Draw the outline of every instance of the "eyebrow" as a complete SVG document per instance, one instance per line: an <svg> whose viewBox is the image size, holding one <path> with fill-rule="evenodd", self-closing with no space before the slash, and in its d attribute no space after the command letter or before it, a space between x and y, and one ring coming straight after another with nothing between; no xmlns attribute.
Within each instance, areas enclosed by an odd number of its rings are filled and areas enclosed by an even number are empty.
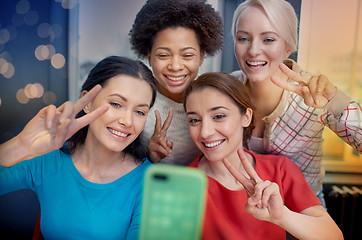
<svg viewBox="0 0 362 240"><path fill-rule="evenodd" d="M225 109L230 111L231 110L226 107L222 106L217 106L212 108L208 111L211 112L221 109ZM187 115L189 115L198 114L195 112L190 112L192 111L188 112L187 111Z"/></svg>
<svg viewBox="0 0 362 240"><path fill-rule="evenodd" d="M277 32L271 31L265 31L267 32L262 32L261 35L272 34L274 34L278 36L279 38L280 36ZM249 32L243 30L239 30L238 29L237 34L240 33L249 34Z"/></svg>
<svg viewBox="0 0 362 240"><path fill-rule="evenodd" d="M186 48L182 48L181 51L189 50L190 49L196 51L198 50L193 47L184 47ZM158 50L164 50L171 51L171 49L166 47L159 47L155 49Z"/></svg>
<svg viewBox="0 0 362 240"><path fill-rule="evenodd" d="M115 93L116 94L111 94L110 97L114 97L115 96L121 98L123 101L128 102L128 99L122 95ZM150 105L148 104L143 103L145 104L140 104L137 106L142 107L146 107L150 108Z"/></svg>

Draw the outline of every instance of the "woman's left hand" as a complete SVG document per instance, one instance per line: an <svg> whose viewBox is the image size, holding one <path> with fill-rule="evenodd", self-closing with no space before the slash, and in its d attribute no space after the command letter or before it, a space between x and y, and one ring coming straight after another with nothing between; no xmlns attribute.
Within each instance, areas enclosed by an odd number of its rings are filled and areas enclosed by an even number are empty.
<svg viewBox="0 0 362 240"><path fill-rule="evenodd" d="M246 191L248 198L247 202L245 206L246 211L253 215L256 219L272 222L276 221L282 217L284 204L281 195L279 191L279 187L276 183L268 181L264 181L260 178L247 158L243 150L238 148L238 155L243 166L248 176L245 175L234 167L227 159L223 160L225 166L236 179L242 184Z"/></svg>
<svg viewBox="0 0 362 240"><path fill-rule="evenodd" d="M309 79L308 79L293 71L283 63L278 66L284 74L294 81L294 83L292 82L283 81L275 77L271 77L271 81L278 86L286 90L296 93L304 99L305 104L311 107L318 108L324 108L331 99L335 96L337 92L337 88L332 84L326 76L322 75L317 76L313 76Z"/></svg>

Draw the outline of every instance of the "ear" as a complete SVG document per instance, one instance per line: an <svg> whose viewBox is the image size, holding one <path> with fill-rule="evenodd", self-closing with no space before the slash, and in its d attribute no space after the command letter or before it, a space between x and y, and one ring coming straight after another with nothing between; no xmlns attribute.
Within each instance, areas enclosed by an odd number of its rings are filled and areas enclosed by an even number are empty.
<svg viewBox="0 0 362 240"><path fill-rule="evenodd" d="M252 118L253 114L253 110L251 108L247 108L245 113L242 117L242 127L245 128L243 127L248 127L250 125Z"/></svg>
<svg viewBox="0 0 362 240"><path fill-rule="evenodd" d="M199 66L201 66L204 60L205 56L205 51L202 51L200 55L200 62Z"/></svg>
<svg viewBox="0 0 362 240"><path fill-rule="evenodd" d="M292 49L287 43L286 50L284 57L286 60L293 52L293 50Z"/></svg>
<svg viewBox="0 0 362 240"><path fill-rule="evenodd" d="M84 105L83 111L88 114L90 111L90 104L92 103L88 103L85 107ZM88 93L88 91L84 90L81 92L81 97L82 97Z"/></svg>

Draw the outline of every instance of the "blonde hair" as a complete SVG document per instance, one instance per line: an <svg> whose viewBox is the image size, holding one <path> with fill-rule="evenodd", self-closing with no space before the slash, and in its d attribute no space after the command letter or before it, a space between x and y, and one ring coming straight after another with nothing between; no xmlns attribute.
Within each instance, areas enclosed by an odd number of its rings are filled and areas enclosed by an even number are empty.
<svg viewBox="0 0 362 240"><path fill-rule="evenodd" d="M239 5L234 12L233 18L232 29L232 35L235 42L236 38L236 27L239 16L248 8L253 6L261 8L266 14L268 18L273 25L281 35L286 42L292 49L294 52L297 48L298 40L298 20L295 12L293 8L290 3L284 0L247 0Z"/></svg>

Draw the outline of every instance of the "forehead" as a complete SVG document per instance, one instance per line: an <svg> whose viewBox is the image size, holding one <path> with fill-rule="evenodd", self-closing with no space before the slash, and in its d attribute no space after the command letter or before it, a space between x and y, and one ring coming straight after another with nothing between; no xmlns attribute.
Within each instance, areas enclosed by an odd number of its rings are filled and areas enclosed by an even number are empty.
<svg viewBox="0 0 362 240"><path fill-rule="evenodd" d="M177 44L184 47L191 46L195 48L199 49L200 47L197 37L197 36L194 30L182 27L178 27L174 28L167 28L157 33L154 40L153 47L159 47L159 45L171 46Z"/></svg>
<svg viewBox="0 0 362 240"><path fill-rule="evenodd" d="M138 78L122 74L117 76L110 78L103 87L102 92L101 90L102 95L107 96L115 94L121 95L126 97L127 99L140 102L149 104L152 99L152 89L150 85L143 79Z"/></svg>
<svg viewBox="0 0 362 240"><path fill-rule="evenodd" d="M233 101L229 96L213 87L206 87L204 88L195 90L191 92L186 100L186 106L188 109L195 108L211 108L215 106L222 106L220 105L231 107L232 105L236 107L237 107Z"/></svg>
<svg viewBox="0 0 362 240"><path fill-rule="evenodd" d="M254 6L250 6L240 13L237 22L237 27L240 28L244 28L255 29L256 26L263 29L275 29L270 20L263 9L260 7Z"/></svg>

